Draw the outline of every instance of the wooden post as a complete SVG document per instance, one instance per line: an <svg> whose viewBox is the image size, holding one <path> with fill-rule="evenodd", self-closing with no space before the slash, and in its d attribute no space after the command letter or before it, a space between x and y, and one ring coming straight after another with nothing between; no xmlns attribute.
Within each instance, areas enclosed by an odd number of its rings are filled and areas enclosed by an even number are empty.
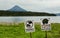
<svg viewBox="0 0 60 38"><path fill-rule="evenodd" d="M30 31L30 38L32 38L32 33Z"/></svg>
<svg viewBox="0 0 60 38"><path fill-rule="evenodd" d="M47 31L45 31L45 38L47 38Z"/></svg>

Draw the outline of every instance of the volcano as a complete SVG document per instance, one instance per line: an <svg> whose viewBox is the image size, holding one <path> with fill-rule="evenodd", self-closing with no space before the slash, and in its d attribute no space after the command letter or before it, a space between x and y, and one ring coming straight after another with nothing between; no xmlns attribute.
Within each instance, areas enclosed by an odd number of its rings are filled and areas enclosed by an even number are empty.
<svg viewBox="0 0 60 38"><path fill-rule="evenodd" d="M26 12L26 10L16 5L10 9L9 10L9 11L13 11L22 12Z"/></svg>

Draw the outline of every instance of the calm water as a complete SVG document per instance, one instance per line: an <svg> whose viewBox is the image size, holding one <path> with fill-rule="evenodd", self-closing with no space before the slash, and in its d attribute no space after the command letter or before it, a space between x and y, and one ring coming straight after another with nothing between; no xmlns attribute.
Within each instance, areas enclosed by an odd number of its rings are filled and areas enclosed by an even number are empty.
<svg viewBox="0 0 60 38"><path fill-rule="evenodd" d="M34 17L30 16L31 17L27 16L21 16L17 17L0 17L0 22L23 22L27 20L32 20L37 22L41 22L41 19L46 18L50 18L50 22L55 23L60 23L60 16L32 16Z"/></svg>

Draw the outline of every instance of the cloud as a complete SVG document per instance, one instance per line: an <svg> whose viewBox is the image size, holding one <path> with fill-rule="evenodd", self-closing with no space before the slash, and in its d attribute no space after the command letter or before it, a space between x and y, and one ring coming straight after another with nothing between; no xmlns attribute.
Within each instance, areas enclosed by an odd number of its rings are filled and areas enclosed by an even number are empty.
<svg viewBox="0 0 60 38"><path fill-rule="evenodd" d="M0 10L4 10L10 8L10 7L15 5L16 4L14 0L0 0Z"/></svg>
<svg viewBox="0 0 60 38"><path fill-rule="evenodd" d="M58 8L60 5L60 0L45 0L47 1L41 0L35 0L31 1L33 0L28 1L30 0L26 1L21 5L25 8L27 8L27 10L36 11L41 11L45 12L43 11L48 12L49 12L53 13L51 12L55 13L56 11L56 13L60 12L58 9ZM22 1L21 0L21 2L22 2ZM59 9L60 9L60 8L59 7Z"/></svg>
<svg viewBox="0 0 60 38"><path fill-rule="evenodd" d="M57 9L60 5L60 0L0 0L0 9L8 9L12 7L17 4L18 5L25 9L29 11L46 11L51 12L51 10L56 9L56 10L56 11L60 12L59 10L57 10ZM59 7L59 9L60 9L60 8ZM55 12L55 11L54 10L54 12Z"/></svg>

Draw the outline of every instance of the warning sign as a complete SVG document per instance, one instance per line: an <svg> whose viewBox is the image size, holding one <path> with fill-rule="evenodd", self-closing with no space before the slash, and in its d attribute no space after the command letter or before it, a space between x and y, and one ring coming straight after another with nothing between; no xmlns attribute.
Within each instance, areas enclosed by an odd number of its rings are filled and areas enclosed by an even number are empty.
<svg viewBox="0 0 60 38"><path fill-rule="evenodd" d="M33 21L28 20L27 22L26 20L25 27L25 31L28 32L34 32L35 31L34 26L34 25Z"/></svg>
<svg viewBox="0 0 60 38"><path fill-rule="evenodd" d="M50 24L43 24L45 25L41 25L42 32L43 31L50 31L51 29L51 28Z"/></svg>
<svg viewBox="0 0 60 38"><path fill-rule="evenodd" d="M50 31L51 29L51 22L50 24L49 19L45 18L44 18L41 23L41 27L42 31Z"/></svg>

